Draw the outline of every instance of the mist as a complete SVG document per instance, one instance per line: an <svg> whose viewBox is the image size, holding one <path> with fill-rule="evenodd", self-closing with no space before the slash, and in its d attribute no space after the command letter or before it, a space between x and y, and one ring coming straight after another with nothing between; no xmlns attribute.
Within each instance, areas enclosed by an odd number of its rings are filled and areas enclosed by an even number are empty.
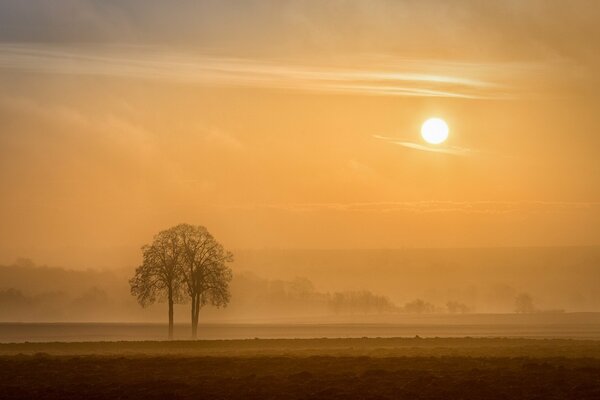
<svg viewBox="0 0 600 400"><path fill-rule="evenodd" d="M202 322L254 323L281 322L396 322L423 315L465 315L490 313L509 314L520 312L516 307L516 298L521 295L531 296L534 308L527 312L546 314L600 311L600 295L597 290L600 264L600 248L582 248L429 249L377 250L249 250L236 252L236 260L233 264L234 278L231 284L232 300L226 308L205 307L200 313ZM133 274L134 267L77 270L37 265L31 260L21 259L12 264L0 267L0 322L164 322L165 303L141 309L130 292L128 281ZM175 311L175 321L187 322L189 305L178 305Z"/></svg>

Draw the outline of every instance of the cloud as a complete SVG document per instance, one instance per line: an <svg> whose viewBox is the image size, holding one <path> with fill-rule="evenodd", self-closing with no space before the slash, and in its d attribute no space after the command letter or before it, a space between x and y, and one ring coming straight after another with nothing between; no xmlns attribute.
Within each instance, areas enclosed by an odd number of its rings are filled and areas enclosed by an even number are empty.
<svg viewBox="0 0 600 400"><path fill-rule="evenodd" d="M516 95L508 86L478 76L483 75L491 76L501 66L495 65L471 64L425 60L393 59L386 57L359 57L351 62L344 62L357 67L338 66L343 60L325 65L305 65L291 61L278 61L259 59L220 57L191 53L176 53L161 48L138 46L95 46L78 47L26 44L0 44L0 69L30 72L70 75L88 75L160 80L211 85L266 88L331 93L345 93L367 95L394 96L443 97L474 99L506 99ZM505 65L503 69L505 74L512 67ZM513 66L516 74L523 68Z"/></svg>
<svg viewBox="0 0 600 400"><path fill-rule="evenodd" d="M223 205L214 207L232 209L264 209L279 210L291 212L306 212L329 211L348 212L381 213L400 212L421 214L440 213L487 214L529 213L534 214L557 213L582 210L586 211L593 210L600 211L600 202L575 202L530 200L532 201L465 201L434 200L430 201L406 201L331 203L292 203L270 204L238 205Z"/></svg>
<svg viewBox="0 0 600 400"><path fill-rule="evenodd" d="M454 146L434 145L429 145L421 144L413 142L405 141L395 138L377 135L373 135L374 138L385 141L389 143L411 149L428 152L447 154L458 156L466 156L474 154L479 152L474 150L466 148Z"/></svg>

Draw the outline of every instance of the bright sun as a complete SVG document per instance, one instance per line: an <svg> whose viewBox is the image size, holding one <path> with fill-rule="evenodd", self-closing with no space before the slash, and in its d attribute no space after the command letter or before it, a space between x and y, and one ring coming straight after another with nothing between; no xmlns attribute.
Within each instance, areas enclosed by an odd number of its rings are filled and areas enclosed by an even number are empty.
<svg viewBox="0 0 600 400"><path fill-rule="evenodd" d="M440 144L444 142L448 137L449 129L447 123L443 119L437 118L428 118L423 124L421 128L421 136L427 143L432 144Z"/></svg>

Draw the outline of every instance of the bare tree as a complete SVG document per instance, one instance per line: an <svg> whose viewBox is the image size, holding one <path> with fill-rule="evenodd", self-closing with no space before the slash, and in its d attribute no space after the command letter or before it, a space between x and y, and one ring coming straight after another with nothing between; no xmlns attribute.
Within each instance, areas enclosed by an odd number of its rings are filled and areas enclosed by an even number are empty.
<svg viewBox="0 0 600 400"><path fill-rule="evenodd" d="M537 312L532 298L529 294L525 293L521 293L516 297L515 302L515 313L532 313Z"/></svg>
<svg viewBox="0 0 600 400"><path fill-rule="evenodd" d="M464 304L457 301L448 301L446 304L447 310L449 313L454 314L461 313L459 314L464 314L469 312L470 310L468 306Z"/></svg>
<svg viewBox="0 0 600 400"><path fill-rule="evenodd" d="M405 304L402 311L409 313L423 314L434 313L435 311L435 306L432 304L421 299L417 299L412 301Z"/></svg>
<svg viewBox="0 0 600 400"><path fill-rule="evenodd" d="M174 228L177 232L181 242L183 259L182 278L188 295L191 301L192 338L196 339L200 308L207 304L219 307L228 305L230 298L229 284L232 278L232 273L227 263L233 261L232 253L224 249L222 245L214 239L205 227L182 224Z"/></svg>
<svg viewBox="0 0 600 400"><path fill-rule="evenodd" d="M152 244L143 246L142 250L143 260L141 265L136 269L134 277L129 281L132 295L136 296L139 303L145 307L157 301L161 302L166 299L168 303L169 328L168 335L169 339L173 338L174 303L180 301L182 297L182 254L183 250L180 239L175 228L162 231L155 236Z"/></svg>

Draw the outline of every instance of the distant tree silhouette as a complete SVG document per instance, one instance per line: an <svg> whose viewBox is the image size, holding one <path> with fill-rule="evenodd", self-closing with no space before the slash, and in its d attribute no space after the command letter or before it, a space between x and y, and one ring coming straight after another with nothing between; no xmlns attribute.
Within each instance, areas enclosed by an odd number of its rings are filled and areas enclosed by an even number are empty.
<svg viewBox="0 0 600 400"><path fill-rule="evenodd" d="M387 312L397 311L397 308L387 297L374 294L369 291L348 291L344 292L336 292L330 297L329 302L330 306L335 314L353 314L357 313L368 314L379 314Z"/></svg>
<svg viewBox="0 0 600 400"><path fill-rule="evenodd" d="M433 313L435 310L435 306L421 299L416 299L416 300L406 303L403 308L403 311L409 313L423 314L424 313Z"/></svg>
<svg viewBox="0 0 600 400"><path fill-rule="evenodd" d="M158 233L151 244L142 247L142 264L136 269L134 277L129 281L132 295L136 296L139 303L144 307L159 301L167 300L168 306L169 329L168 334L169 339L173 338L174 303L180 301L182 297L182 274L183 248L175 227Z"/></svg>
<svg viewBox="0 0 600 400"><path fill-rule="evenodd" d="M515 313L532 313L536 311L533 301L532 297L528 294L522 293L516 297L515 302Z"/></svg>
<svg viewBox="0 0 600 400"><path fill-rule="evenodd" d="M449 313L454 314L460 313L461 314L468 313L470 310L468 306L462 303L455 301L449 301L446 303L446 307Z"/></svg>
<svg viewBox="0 0 600 400"><path fill-rule="evenodd" d="M200 308L207 304L219 307L228 305L230 298L229 284L232 278L232 271L226 264L233 261L233 255L218 242L214 238L205 227L186 224L182 224L172 228L177 232L182 248L182 278L187 294L191 301L192 338L196 339Z"/></svg>

